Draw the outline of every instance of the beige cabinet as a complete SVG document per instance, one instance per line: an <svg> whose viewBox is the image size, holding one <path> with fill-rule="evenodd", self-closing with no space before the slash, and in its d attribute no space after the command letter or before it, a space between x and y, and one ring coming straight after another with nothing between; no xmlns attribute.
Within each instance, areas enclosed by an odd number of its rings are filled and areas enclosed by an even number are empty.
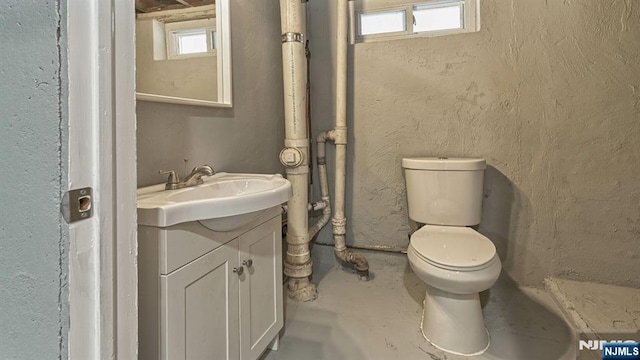
<svg viewBox="0 0 640 360"><path fill-rule="evenodd" d="M256 360L272 342L277 343L278 334L283 325L282 270L282 255L281 222L279 208L266 212L243 228L228 232L214 232L197 223L182 224L167 228L140 227L139 235L140 241L140 359L185 360L223 359L236 360ZM143 251L158 254L154 260L149 254L143 256ZM155 247L151 237L155 237Z"/></svg>

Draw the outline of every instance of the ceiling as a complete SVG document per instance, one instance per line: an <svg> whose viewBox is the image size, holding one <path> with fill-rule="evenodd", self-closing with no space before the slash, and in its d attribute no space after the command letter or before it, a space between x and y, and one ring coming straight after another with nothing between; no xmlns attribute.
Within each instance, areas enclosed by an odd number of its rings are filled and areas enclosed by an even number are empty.
<svg viewBox="0 0 640 360"><path fill-rule="evenodd" d="M207 5L211 5L215 4L215 0L135 0L135 7L137 13L145 13L158 11L178 9L182 9L186 8Z"/></svg>

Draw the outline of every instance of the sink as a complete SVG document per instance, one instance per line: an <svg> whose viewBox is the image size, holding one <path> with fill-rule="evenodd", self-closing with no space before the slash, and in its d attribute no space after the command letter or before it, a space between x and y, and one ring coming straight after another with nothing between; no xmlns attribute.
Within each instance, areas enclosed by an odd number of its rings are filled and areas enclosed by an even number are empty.
<svg viewBox="0 0 640 360"><path fill-rule="evenodd" d="M242 226L256 218L264 211L288 201L292 195L291 184L279 174L272 175L258 174L224 173L218 173L212 176L204 177L204 183L196 186L174 190L165 190L165 183L141 188L137 192L137 204L138 224L159 227L165 227L186 222L197 221L215 231L229 231Z"/></svg>

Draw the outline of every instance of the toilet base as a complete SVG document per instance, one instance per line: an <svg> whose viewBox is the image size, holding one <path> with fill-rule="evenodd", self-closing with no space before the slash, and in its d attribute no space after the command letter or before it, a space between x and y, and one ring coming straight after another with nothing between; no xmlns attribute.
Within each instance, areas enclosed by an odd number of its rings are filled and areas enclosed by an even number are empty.
<svg viewBox="0 0 640 360"><path fill-rule="evenodd" d="M457 294L449 293L427 285L421 328L424 337L434 346L444 351L457 355L472 356L484 353L490 345L490 337L485 327L478 293L472 294Z"/></svg>

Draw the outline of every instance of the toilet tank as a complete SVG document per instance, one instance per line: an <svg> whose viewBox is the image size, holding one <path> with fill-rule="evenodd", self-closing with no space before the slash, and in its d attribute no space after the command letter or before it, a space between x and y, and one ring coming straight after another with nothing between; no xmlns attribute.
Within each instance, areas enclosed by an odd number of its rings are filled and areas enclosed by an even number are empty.
<svg viewBox="0 0 640 360"><path fill-rule="evenodd" d="M409 217L416 222L427 224L458 226L470 226L479 224L481 219L482 200L484 171L486 164L484 159L450 158L422 157L420 158L406 158L402 159L402 165L405 170Z"/></svg>

